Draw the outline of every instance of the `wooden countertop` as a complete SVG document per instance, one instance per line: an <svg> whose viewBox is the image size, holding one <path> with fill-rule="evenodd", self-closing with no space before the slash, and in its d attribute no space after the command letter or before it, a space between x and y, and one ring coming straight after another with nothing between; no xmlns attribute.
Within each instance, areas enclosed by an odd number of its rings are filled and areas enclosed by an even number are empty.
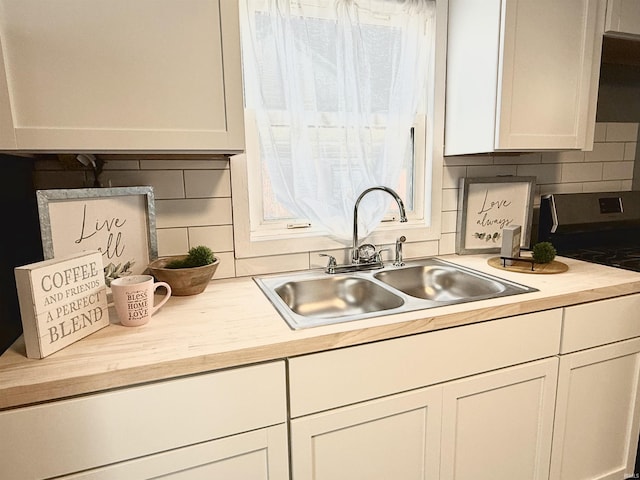
<svg viewBox="0 0 640 480"><path fill-rule="evenodd" d="M496 255L450 256L440 258L536 288L538 292L405 313L295 331L290 329L251 278L212 281L204 294L188 297L172 297L146 326L126 327L115 323L44 359L27 359L22 337L0 357L0 409L8 408L141 383L266 361L468 324L488 320L640 292L640 273L561 258L569 267L569 271L555 275L535 275L503 271L489 266L486 259ZM111 322L117 322L116 313L110 309Z"/></svg>

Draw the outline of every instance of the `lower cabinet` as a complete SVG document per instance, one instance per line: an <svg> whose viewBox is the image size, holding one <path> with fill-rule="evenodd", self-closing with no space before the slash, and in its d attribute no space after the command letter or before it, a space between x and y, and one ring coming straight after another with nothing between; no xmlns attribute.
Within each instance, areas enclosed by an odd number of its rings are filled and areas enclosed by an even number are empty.
<svg viewBox="0 0 640 480"><path fill-rule="evenodd" d="M291 423L293 480L344 480L433 479L540 480L548 478L554 410L554 403L558 360L554 357L438 385L294 419Z"/></svg>
<svg viewBox="0 0 640 480"><path fill-rule="evenodd" d="M639 431L640 413L639 381L640 373L640 337L561 356L560 364L550 480L617 480L627 478L637 478L634 468Z"/></svg>
<svg viewBox="0 0 640 480"><path fill-rule="evenodd" d="M263 480L288 480L287 443L287 431L286 424L279 425L175 450L170 451L89 471L62 477L65 480L112 480L158 478L177 480L240 479Z"/></svg>
<svg viewBox="0 0 640 480"><path fill-rule="evenodd" d="M195 480L217 478L226 479L289 480L285 368L283 360L269 363L189 376L14 409L0 412L0 480L35 480L51 478L75 478L95 480L132 480L158 477Z"/></svg>
<svg viewBox="0 0 640 480"><path fill-rule="evenodd" d="M443 385L443 406L440 480L542 480L548 478L554 413L558 358L550 358L464 379Z"/></svg>
<svg viewBox="0 0 640 480"><path fill-rule="evenodd" d="M432 387L358 404L292 420L291 425L292 451L292 472L294 480L374 480L404 479L428 480L438 478L441 407L441 387Z"/></svg>

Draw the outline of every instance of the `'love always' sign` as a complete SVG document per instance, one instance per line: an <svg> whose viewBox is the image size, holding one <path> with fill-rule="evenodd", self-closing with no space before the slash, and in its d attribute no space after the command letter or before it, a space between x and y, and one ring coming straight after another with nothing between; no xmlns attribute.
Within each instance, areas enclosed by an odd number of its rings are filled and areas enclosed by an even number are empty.
<svg viewBox="0 0 640 480"><path fill-rule="evenodd" d="M15 274L27 354L28 358L43 358L79 340L109 324L106 293L101 251L92 251L75 254L61 259L54 259L15 268Z"/></svg>

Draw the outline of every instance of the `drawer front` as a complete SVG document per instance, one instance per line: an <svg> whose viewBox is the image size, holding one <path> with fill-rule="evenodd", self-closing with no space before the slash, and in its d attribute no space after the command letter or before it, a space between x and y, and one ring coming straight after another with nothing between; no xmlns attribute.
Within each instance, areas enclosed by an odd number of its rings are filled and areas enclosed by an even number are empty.
<svg viewBox="0 0 640 480"><path fill-rule="evenodd" d="M640 336L640 293L591 303L573 306L565 308L561 349L561 353L567 353Z"/></svg>
<svg viewBox="0 0 640 480"><path fill-rule="evenodd" d="M559 350L562 313L561 308L470 325L337 350L302 356L289 359L290 397L291 416L296 417L337 407L499 368L555 355Z"/></svg>
<svg viewBox="0 0 640 480"><path fill-rule="evenodd" d="M100 466L280 423L286 422L286 399L284 361L183 378L34 406L0 412L0 444L2 472L7 478L26 479L51 477Z"/></svg>

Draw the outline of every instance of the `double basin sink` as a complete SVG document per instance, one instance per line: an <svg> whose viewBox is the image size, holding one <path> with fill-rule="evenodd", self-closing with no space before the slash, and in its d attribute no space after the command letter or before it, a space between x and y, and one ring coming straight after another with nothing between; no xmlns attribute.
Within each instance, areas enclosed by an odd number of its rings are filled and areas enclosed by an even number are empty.
<svg viewBox="0 0 640 480"><path fill-rule="evenodd" d="M253 279L292 329L297 329L363 319L376 316L393 314L537 291L536 289L435 258L428 258L410 262L400 268L390 265L378 270L338 274L328 274L318 270L300 273L263 276Z"/></svg>

